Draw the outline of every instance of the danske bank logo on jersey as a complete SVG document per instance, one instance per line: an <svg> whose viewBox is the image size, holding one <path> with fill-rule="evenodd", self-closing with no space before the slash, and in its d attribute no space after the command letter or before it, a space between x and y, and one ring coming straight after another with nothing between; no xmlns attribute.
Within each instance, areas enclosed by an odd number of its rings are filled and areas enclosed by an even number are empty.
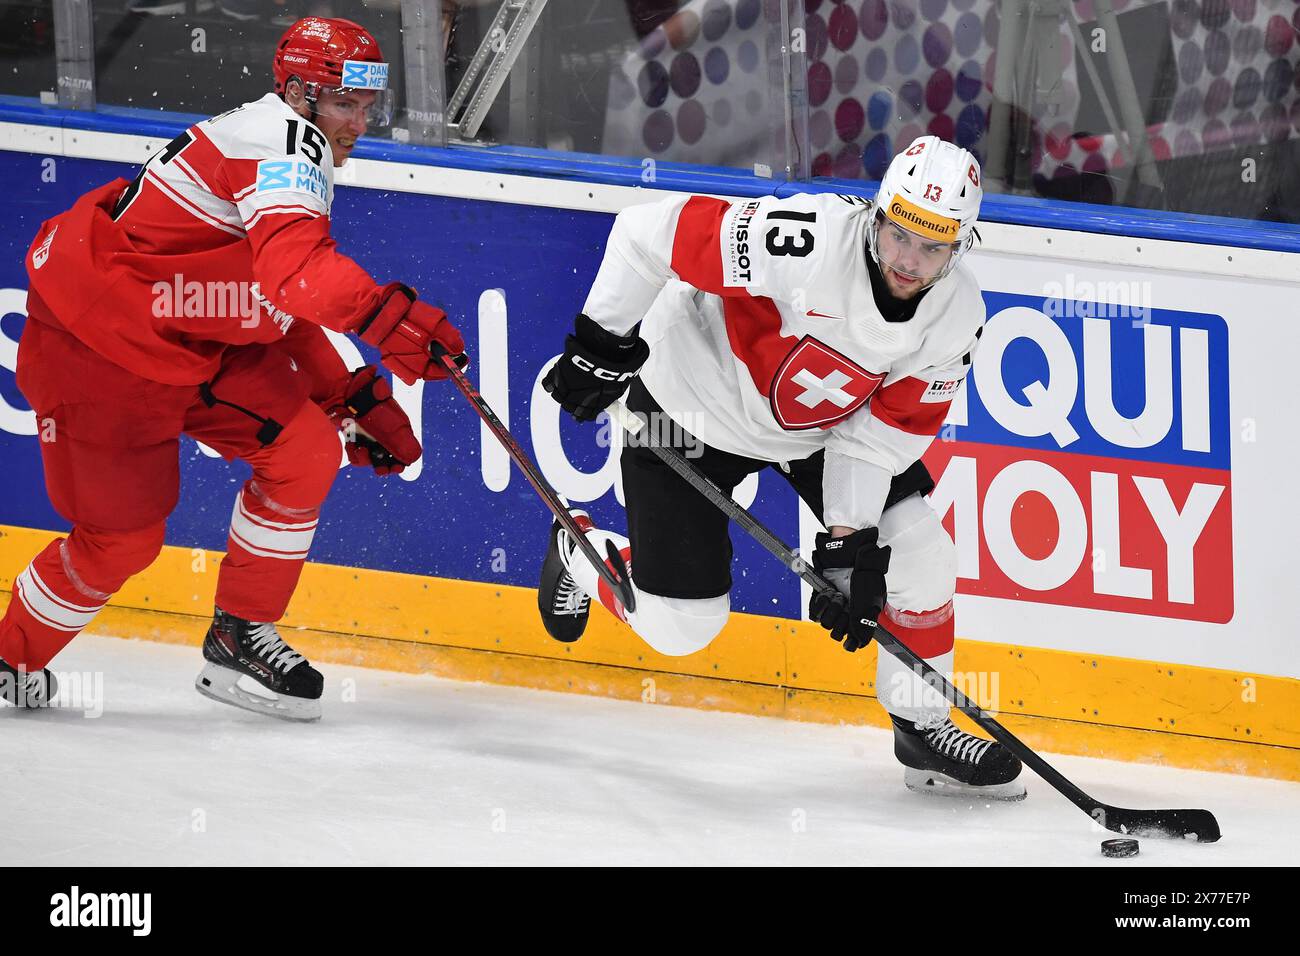
<svg viewBox="0 0 1300 956"><path fill-rule="evenodd" d="M957 396L949 422L925 457L938 485L931 499L958 544L960 593L1214 622L1231 620L1233 599L1228 331L1221 316L1150 308L1138 320L1100 304L1078 304L1070 310L1039 297L986 292L989 317L966 389Z"/></svg>

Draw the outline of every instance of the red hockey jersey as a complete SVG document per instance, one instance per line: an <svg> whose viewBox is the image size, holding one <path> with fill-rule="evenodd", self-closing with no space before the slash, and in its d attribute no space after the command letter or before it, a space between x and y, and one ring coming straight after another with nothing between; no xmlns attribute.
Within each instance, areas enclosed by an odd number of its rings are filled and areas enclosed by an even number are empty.
<svg viewBox="0 0 1300 956"><path fill-rule="evenodd" d="M352 331L378 304L379 286L358 264L338 252L328 229L333 190L333 164L328 142L317 127L295 113L273 93L191 127L152 157L132 183L119 179L84 195L70 210L43 223L27 257L33 317L48 316L104 357L144 378L172 385L194 385L212 378L227 345L275 342L287 334L295 318L338 331Z"/></svg>

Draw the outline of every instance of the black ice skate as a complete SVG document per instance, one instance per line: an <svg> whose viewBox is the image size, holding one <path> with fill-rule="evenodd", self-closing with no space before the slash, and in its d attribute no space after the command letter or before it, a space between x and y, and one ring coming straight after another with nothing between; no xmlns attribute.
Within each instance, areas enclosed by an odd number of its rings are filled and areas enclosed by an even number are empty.
<svg viewBox="0 0 1300 956"><path fill-rule="evenodd" d="M0 699L14 706L26 709L33 709L47 706L57 693L57 681L48 669L30 673L25 670L15 668L0 658Z"/></svg>
<svg viewBox="0 0 1300 956"><path fill-rule="evenodd" d="M909 789L942 795L999 800L1022 800L1027 795L1024 785L1017 780L1022 768L1021 761L997 742L966 734L947 717L940 723L922 725L891 715L894 724L895 754L905 768L904 782Z"/></svg>
<svg viewBox="0 0 1300 956"><path fill-rule="evenodd" d="M568 643L576 642L583 634L589 618L590 598L579 586L567 569L561 549L571 553L575 546L557 520L552 525L548 549L542 567L538 598L539 611L548 634L557 641ZM570 512L584 531L591 527L590 517L581 510L571 508Z"/></svg>
<svg viewBox="0 0 1300 956"><path fill-rule="evenodd" d="M287 720L311 721L320 719L323 676L302 657L284 642L273 623L251 622L227 613L218 608L203 645L203 655L207 663L195 682L196 689L206 697L251 711Z"/></svg>

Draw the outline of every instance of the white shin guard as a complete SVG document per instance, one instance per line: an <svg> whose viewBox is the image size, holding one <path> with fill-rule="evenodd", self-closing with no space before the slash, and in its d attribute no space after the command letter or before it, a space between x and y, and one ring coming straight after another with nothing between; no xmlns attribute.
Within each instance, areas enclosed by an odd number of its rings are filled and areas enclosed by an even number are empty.
<svg viewBox="0 0 1300 956"><path fill-rule="evenodd" d="M685 656L696 652L707 646L721 630L730 616L729 595L703 599L686 599L665 597L644 592L633 585L636 596L636 611L625 615L626 622L655 651L668 656ZM569 573L585 592L601 603L600 577L577 548L561 547L561 556ZM607 541L623 552L630 546L627 538L610 531L593 529L586 536L600 554L605 554Z"/></svg>
<svg viewBox="0 0 1300 956"><path fill-rule="evenodd" d="M887 651L878 648L876 683L877 697L882 706L892 715L921 724L939 723L950 714L950 704L941 693L929 685L904 664ZM927 663L950 679L953 662L953 651L927 659Z"/></svg>

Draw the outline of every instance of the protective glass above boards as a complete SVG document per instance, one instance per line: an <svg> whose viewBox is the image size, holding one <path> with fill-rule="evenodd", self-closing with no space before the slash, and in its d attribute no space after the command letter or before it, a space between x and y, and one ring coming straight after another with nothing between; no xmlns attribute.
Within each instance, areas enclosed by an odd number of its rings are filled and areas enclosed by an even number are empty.
<svg viewBox="0 0 1300 956"><path fill-rule="evenodd" d="M96 100L99 104L212 116L273 90L272 64L278 42L292 23L305 16L338 17L360 23L376 39L388 68L397 108L403 106L403 58L401 0L110 0L92 0ZM372 127L367 135L389 137L391 130Z"/></svg>
<svg viewBox="0 0 1300 956"><path fill-rule="evenodd" d="M452 125L452 141L487 141L627 158L644 168L648 181L658 161L729 167L784 179L799 176L786 78L793 62L803 63L788 37L804 16L800 0L523 0L518 18L536 17L528 31L511 28L516 16L494 0L466 0L457 4L447 58L448 119ZM508 82L479 125L474 93L502 60L509 70Z"/></svg>
<svg viewBox="0 0 1300 956"><path fill-rule="evenodd" d="M47 100L53 97L57 81L53 0L0 0L0 95L38 97L45 92Z"/></svg>
<svg viewBox="0 0 1300 956"><path fill-rule="evenodd" d="M274 47L287 26L303 15L343 17L365 25L382 47L396 106L393 128L369 133L412 143L503 144L623 158L650 185L661 162L732 168L784 179L878 180L892 155L921 133L932 133L971 149L982 160L985 191L1119 207L1300 223L1300 4L1295 0L292 0L92 0L88 47L80 53L85 72L66 74L54 39L85 7L74 0L0 0L0 90L82 108L100 104L199 114L216 114L270 90Z"/></svg>
<svg viewBox="0 0 1300 956"><path fill-rule="evenodd" d="M983 163L985 191L1098 204L1293 223L1300 221L1300 6L1292 0L881 0L806 0L808 140L813 176L879 180L894 152L926 132L971 149Z"/></svg>
<svg viewBox="0 0 1300 956"><path fill-rule="evenodd" d="M987 191L1121 207L1287 222L1300 222L1300 6L1293 0L779 0L553 0L544 7L485 123L461 140L504 142L633 158L773 171L775 176L878 180L894 153L926 132L971 149L983 163ZM457 4L448 59L448 96L486 49L511 55L510 21L499 20L500 3Z"/></svg>

